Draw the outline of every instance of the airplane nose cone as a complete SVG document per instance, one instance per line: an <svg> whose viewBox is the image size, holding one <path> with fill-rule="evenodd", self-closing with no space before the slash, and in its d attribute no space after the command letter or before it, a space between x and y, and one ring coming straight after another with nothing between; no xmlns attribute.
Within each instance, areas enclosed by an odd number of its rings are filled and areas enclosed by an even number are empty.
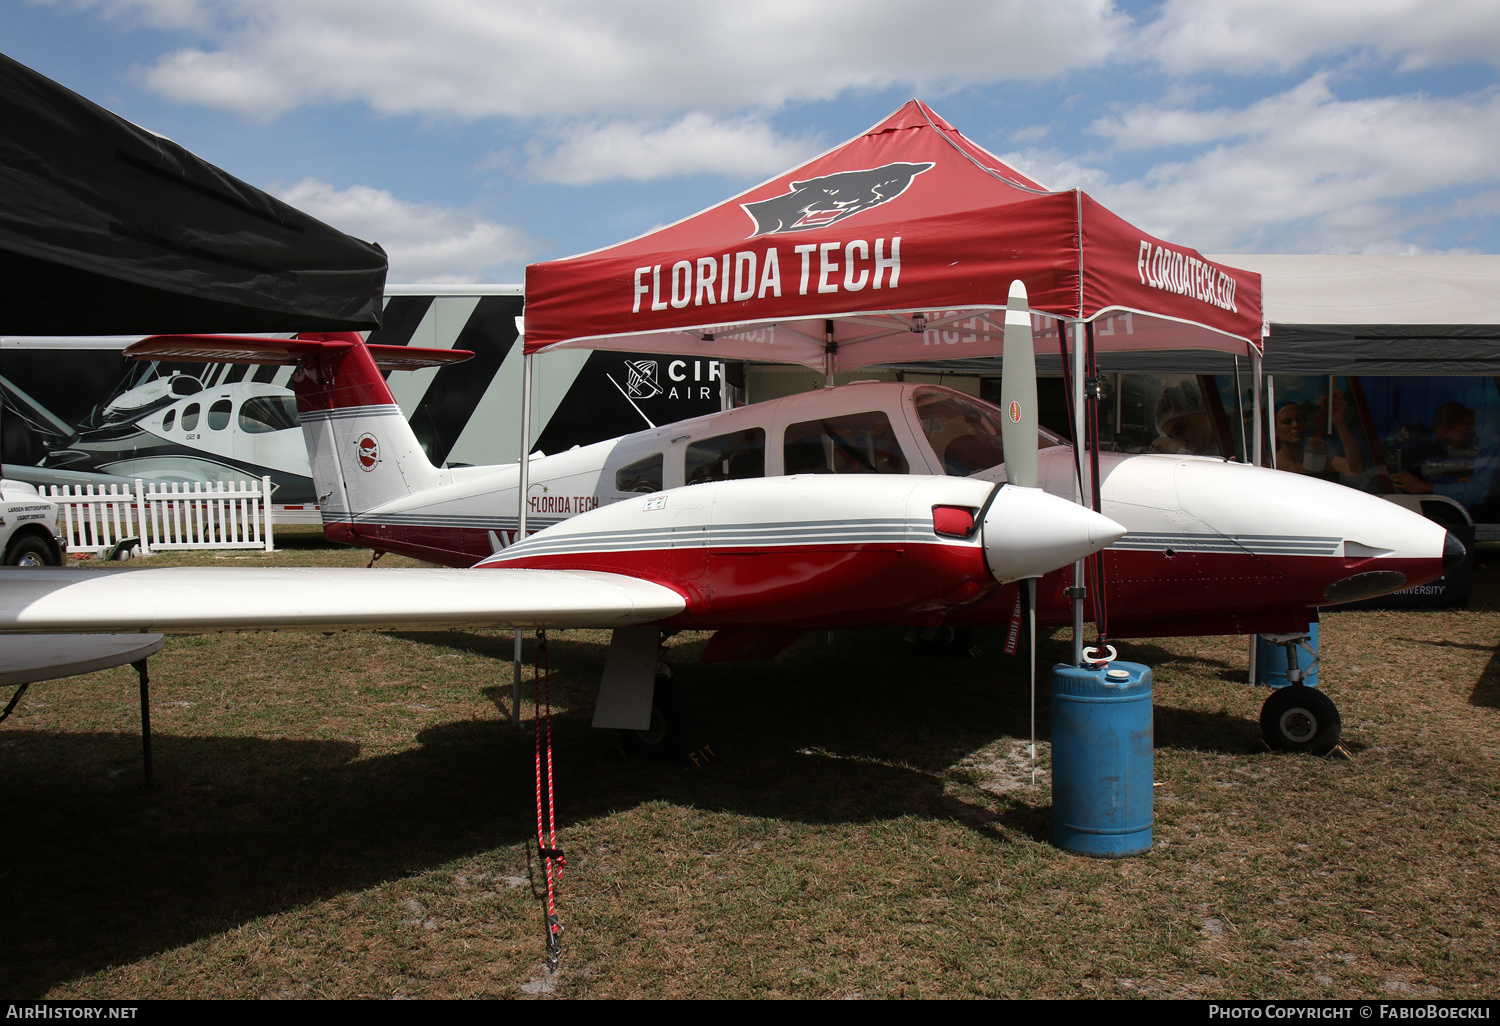
<svg viewBox="0 0 1500 1026"><path fill-rule="evenodd" d="M1446 535L1443 551L1442 562L1442 573L1446 575L1455 571L1467 555L1467 549L1450 530Z"/></svg>
<svg viewBox="0 0 1500 1026"><path fill-rule="evenodd" d="M1106 517L1075 503L1047 494L1040 489L1007 485L1000 488L991 502L983 524L983 538L988 566L995 578L1003 582L1039 576L1099 551L1125 535L1126 528Z"/></svg>

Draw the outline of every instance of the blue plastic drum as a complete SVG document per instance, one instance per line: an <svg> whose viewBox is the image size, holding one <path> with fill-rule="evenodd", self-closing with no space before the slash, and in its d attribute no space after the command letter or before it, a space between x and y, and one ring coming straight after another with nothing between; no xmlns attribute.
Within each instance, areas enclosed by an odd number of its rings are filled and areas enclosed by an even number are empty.
<svg viewBox="0 0 1500 1026"><path fill-rule="evenodd" d="M1288 662L1286 648L1282 645L1269 642L1262 636L1256 636L1256 684L1276 688L1286 687L1288 683L1287 676ZM1296 648L1297 666L1305 671L1311 670L1302 682L1305 686L1318 687L1317 668L1310 656L1300 646ZM1311 623L1308 629L1310 644L1314 651L1318 651L1319 645L1318 623Z"/></svg>
<svg viewBox="0 0 1500 1026"><path fill-rule="evenodd" d="M1071 853L1106 858L1124 857L1147 851L1152 847L1153 803L1153 745L1152 680L1150 668L1140 664L1115 662L1100 671L1062 664L1054 667L1051 693L1052 735L1053 839L1056 846Z"/></svg>

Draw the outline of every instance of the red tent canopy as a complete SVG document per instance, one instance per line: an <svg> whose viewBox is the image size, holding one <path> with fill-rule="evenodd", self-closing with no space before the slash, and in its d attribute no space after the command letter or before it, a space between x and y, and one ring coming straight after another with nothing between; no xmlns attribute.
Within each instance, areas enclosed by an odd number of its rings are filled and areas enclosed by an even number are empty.
<svg viewBox="0 0 1500 1026"><path fill-rule="evenodd" d="M1050 192L970 141L919 102L913 100L866 133L779 177L682 221L603 250L527 267L525 341L527 353L557 348L620 349L797 363L819 368L851 369L870 364L999 355L1003 339L1003 310L1011 280L1024 281L1034 313L1072 321L1099 321L1095 343L1105 349L1207 348L1243 354L1261 344L1260 276L1208 261L1195 251L1163 242L1135 228L1080 191Z"/></svg>

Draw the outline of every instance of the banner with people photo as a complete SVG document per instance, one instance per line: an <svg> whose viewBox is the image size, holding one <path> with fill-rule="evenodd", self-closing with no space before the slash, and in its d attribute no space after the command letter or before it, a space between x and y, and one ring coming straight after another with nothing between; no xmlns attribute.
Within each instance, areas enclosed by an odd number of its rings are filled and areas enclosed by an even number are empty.
<svg viewBox="0 0 1500 1026"><path fill-rule="evenodd" d="M1360 377L1274 374L1263 397L1269 408L1262 438L1262 463L1282 471L1313 476L1386 497L1443 524L1471 549L1480 525L1500 525L1500 383L1490 377ZM1101 446L1115 451L1181 453L1247 460L1254 441L1252 376L1131 373L1103 377ZM1470 559L1457 571L1436 582L1377 600L1382 607L1448 606L1466 601L1473 566Z"/></svg>

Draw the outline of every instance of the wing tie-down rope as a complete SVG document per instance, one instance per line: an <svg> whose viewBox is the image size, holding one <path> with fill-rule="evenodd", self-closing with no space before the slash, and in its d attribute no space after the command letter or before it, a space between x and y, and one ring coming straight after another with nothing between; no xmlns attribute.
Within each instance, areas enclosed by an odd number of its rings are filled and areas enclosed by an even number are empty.
<svg viewBox="0 0 1500 1026"><path fill-rule="evenodd" d="M546 875L546 945L549 968L555 968L558 961L562 926L556 910L555 889L566 863L563 851L558 847L554 789L550 694L550 668L546 632L538 630L534 665L535 751L535 784L537 819L537 847ZM545 805L543 797L543 735L545 731Z"/></svg>

